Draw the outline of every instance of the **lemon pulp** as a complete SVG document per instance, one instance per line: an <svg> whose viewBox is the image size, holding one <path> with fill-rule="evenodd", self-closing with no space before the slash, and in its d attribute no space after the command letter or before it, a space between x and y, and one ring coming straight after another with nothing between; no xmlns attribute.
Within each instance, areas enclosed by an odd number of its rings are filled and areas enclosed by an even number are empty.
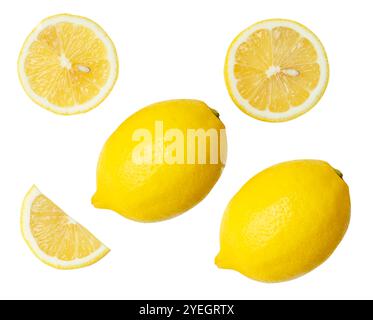
<svg viewBox="0 0 373 320"><path fill-rule="evenodd" d="M95 107L103 101L112 89L116 80L118 64L114 45L102 28L90 20L85 18L67 15L59 15L45 19L31 34L26 41L21 53L19 61L19 71L21 82L29 96L38 104L54 112L61 114L73 114L87 111Z"/></svg>
<svg viewBox="0 0 373 320"><path fill-rule="evenodd" d="M329 74L328 64L325 51L319 39L305 27L295 22L286 20L268 20L257 24L247 29L234 40L228 52L225 71L228 89L233 99L242 110L252 116L262 120L271 121L283 121L292 119L306 112L316 104L323 94L327 85Z"/></svg>
<svg viewBox="0 0 373 320"><path fill-rule="evenodd" d="M25 240L33 252L40 260L49 265L59 269L74 269L84 267L93 264L105 256L110 250L98 240L86 229L65 213L34 186L26 196L23 204L21 224L23 236Z"/></svg>

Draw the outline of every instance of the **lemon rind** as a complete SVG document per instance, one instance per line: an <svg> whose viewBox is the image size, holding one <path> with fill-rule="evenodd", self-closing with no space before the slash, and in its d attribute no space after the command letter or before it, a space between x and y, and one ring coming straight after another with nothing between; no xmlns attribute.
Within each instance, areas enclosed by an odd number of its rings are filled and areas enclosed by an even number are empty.
<svg viewBox="0 0 373 320"><path fill-rule="evenodd" d="M25 92L33 102L45 109L59 115L74 115L84 113L96 108L110 95L118 79L119 73L119 61L116 48L110 37L100 25L88 18L76 15L68 14L60 14L58 15L50 16L40 22L39 25L34 28L25 41L21 50L18 60L18 77ZM62 107L51 103L43 97L41 97L34 92L30 86L24 71L24 63L28 53L28 49L42 30L46 27L59 22L70 22L79 24L87 27L94 31L95 33L105 45L108 51L109 60L111 65L111 70L109 79L98 95L82 105L78 105L71 107Z"/></svg>
<svg viewBox="0 0 373 320"><path fill-rule="evenodd" d="M269 122L286 122L298 118L312 109L318 104L324 95L328 86L330 77L330 67L328 57L324 46L318 36L305 26L298 22L286 19L267 19L259 22L242 31L232 42L228 50L225 62L224 74L227 89L232 100L239 109L246 114L258 120ZM231 69L234 67L234 55L238 47L242 42L243 39L247 39L248 36L261 28L268 29L271 24L275 27L282 26L289 27L299 32L302 37L305 37L311 41L318 53L318 62L321 68L322 74L317 88L312 91L312 95L303 105L296 107L292 107L289 111L282 113L276 113L268 111L261 111L250 105L249 102L242 98L236 87L237 80L234 77Z"/></svg>
<svg viewBox="0 0 373 320"><path fill-rule="evenodd" d="M29 226L30 209L33 202L38 196L42 194L36 186L34 185L28 192L25 197L23 203L21 213L21 229L22 235L26 243L34 255L41 261L47 265L57 269L64 270L70 270L83 268L92 265L96 263L107 255L111 250L104 245L90 255L82 259L77 259L70 261L63 261L59 259L49 256L42 251L37 244L31 233Z"/></svg>

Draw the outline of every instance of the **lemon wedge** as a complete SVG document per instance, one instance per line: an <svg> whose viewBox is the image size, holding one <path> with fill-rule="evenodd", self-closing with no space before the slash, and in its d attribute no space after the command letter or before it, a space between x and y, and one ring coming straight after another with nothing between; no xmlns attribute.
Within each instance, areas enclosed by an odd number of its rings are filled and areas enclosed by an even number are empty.
<svg viewBox="0 0 373 320"><path fill-rule="evenodd" d="M18 65L19 77L24 90L33 101L46 109L58 114L69 115L86 112L98 106L110 93L117 79L118 73L118 59L114 44L102 28L94 22L86 18L64 14L50 17L44 20L34 29L25 42L20 54Z"/></svg>
<svg viewBox="0 0 373 320"><path fill-rule="evenodd" d="M37 187L33 186L26 196L23 203L21 218L21 228L24 239L32 251L40 260L48 265L58 269L77 269L92 265L100 260L109 253L110 250L98 240L88 231L74 220L67 215L56 205L39 191Z"/></svg>
<svg viewBox="0 0 373 320"><path fill-rule="evenodd" d="M227 55L225 67L225 77L228 90L233 100L238 107L247 114L257 119L272 122L282 122L296 118L313 108L319 101L326 90L329 78L329 66L326 52L321 42L316 35L304 26L294 21L276 19L259 22L244 31L232 42Z"/></svg>

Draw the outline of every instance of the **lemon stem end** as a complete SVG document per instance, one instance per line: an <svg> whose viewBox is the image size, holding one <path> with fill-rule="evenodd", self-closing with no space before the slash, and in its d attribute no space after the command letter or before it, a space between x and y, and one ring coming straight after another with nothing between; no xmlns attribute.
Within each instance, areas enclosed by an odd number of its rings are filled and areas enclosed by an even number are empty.
<svg viewBox="0 0 373 320"><path fill-rule="evenodd" d="M216 117L220 119L220 114L217 110L210 108L210 109Z"/></svg>
<svg viewBox="0 0 373 320"><path fill-rule="evenodd" d="M343 179L343 175L344 176L342 172L340 170L336 169L334 169L338 176L342 179Z"/></svg>

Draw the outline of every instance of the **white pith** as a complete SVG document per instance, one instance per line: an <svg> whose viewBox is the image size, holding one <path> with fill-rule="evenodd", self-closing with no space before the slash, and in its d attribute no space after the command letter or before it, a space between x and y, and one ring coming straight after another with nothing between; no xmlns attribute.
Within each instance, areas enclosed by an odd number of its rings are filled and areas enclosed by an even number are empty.
<svg viewBox="0 0 373 320"><path fill-rule="evenodd" d="M281 68L278 66L271 66L266 72L267 77L269 78L281 72Z"/></svg>
<svg viewBox="0 0 373 320"><path fill-rule="evenodd" d="M315 102L320 99L328 82L329 74L328 60L323 46L318 38L309 30L297 23L285 20L270 20L268 21L264 21L244 31L235 41L228 53L227 60L227 84L229 87L231 93L238 104L250 114L260 119L280 121L284 119L290 119L304 113L314 106ZM310 93L310 97L301 105L296 107L291 107L288 111L276 113L269 110L259 110L251 105L248 100L246 100L242 97L237 88L238 81L235 77L234 73L235 59L236 53L241 44L247 40L252 34L259 30L264 29L271 30L277 27L285 27L290 28L298 32L303 37L309 40L313 45L317 53L318 58L317 62L320 67L320 79L316 88ZM297 76L297 70L279 70L279 66L272 66L267 72L267 76L272 76L280 71L286 73L291 76Z"/></svg>
<svg viewBox="0 0 373 320"><path fill-rule="evenodd" d="M72 65L69 59L63 54L60 57L60 64L62 68L65 68L69 70L72 68Z"/></svg>
<svg viewBox="0 0 373 320"><path fill-rule="evenodd" d="M33 203L36 198L42 194L35 185L34 185L25 198L22 209L22 224L21 228L25 239L35 254L43 261L51 265L58 267L67 268L71 268L89 264L92 261L101 256L108 251L107 247L103 245L97 250L85 258L72 260L73 261L64 261L57 258L49 256L45 252L41 250L34 238L30 229L30 222L31 208ZM77 223L71 218L72 225Z"/></svg>
<svg viewBox="0 0 373 320"><path fill-rule="evenodd" d="M102 28L92 21L81 17L69 15L61 15L49 18L40 23L39 25L26 40L20 57L18 66L20 79L28 95L36 102L46 108L57 113L66 115L84 112L93 108L100 104L110 92L116 81L118 69L116 50L111 40ZM106 83L101 89L99 94L90 100L83 104L70 107L61 107L51 103L47 99L36 94L31 87L24 69L24 65L31 45L37 40L39 34L46 28L63 22L81 25L92 30L96 35L104 44L107 49L107 58L111 65L109 78ZM61 56L61 65L67 68L69 67L69 60Z"/></svg>

